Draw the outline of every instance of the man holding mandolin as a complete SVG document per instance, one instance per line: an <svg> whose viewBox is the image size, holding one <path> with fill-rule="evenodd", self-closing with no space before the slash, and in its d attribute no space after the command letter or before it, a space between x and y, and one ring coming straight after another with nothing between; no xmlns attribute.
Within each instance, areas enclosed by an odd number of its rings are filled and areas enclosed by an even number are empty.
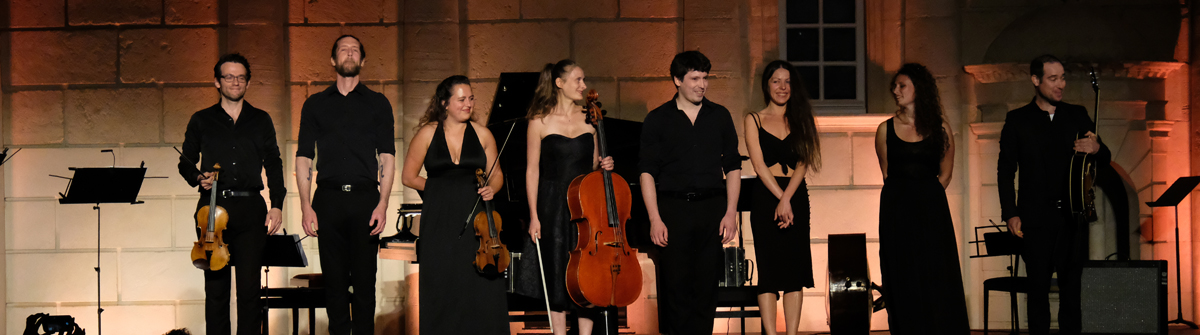
<svg viewBox="0 0 1200 335"><path fill-rule="evenodd" d="M217 239L229 245L229 264L236 267L238 334L256 334L260 332L261 306L259 296L263 248L267 236L279 229L282 217L281 210L285 193L281 160L273 122L269 114L252 106L243 100L251 75L249 63L242 55L234 53L221 56L214 69L214 83L220 94L220 102L193 114L187 126L178 169L181 175L193 187L200 186L197 208L208 212L219 206L228 214L224 232L217 231ZM206 298L205 315L207 334L231 334L230 307L231 268L217 264L220 260L212 259L214 266L207 266L208 260L203 260ZM270 210L260 194L264 187L260 175L265 168L270 196ZM212 222L206 214L196 220ZM201 229L197 226L197 234L204 238ZM214 174L214 167L220 165L220 170Z"/></svg>
<svg viewBox="0 0 1200 335"><path fill-rule="evenodd" d="M1096 164L1109 164L1111 153L1092 130L1096 128L1084 107L1061 102L1065 85L1065 71L1062 62L1050 54L1034 58L1030 65L1031 80L1036 91L1032 103L1008 113L1001 133L997 180L1003 218L1011 233L1023 240L1022 255L1027 265L1026 271L1031 282L1028 295L1028 321L1031 335L1049 333L1050 320L1049 295L1052 273L1057 272L1060 295L1059 325L1063 334L1078 334L1081 326L1080 286L1082 265L1087 253L1087 225L1068 208L1072 196L1067 187L1069 178L1081 178L1069 172L1073 155L1080 153L1089 154Z"/></svg>

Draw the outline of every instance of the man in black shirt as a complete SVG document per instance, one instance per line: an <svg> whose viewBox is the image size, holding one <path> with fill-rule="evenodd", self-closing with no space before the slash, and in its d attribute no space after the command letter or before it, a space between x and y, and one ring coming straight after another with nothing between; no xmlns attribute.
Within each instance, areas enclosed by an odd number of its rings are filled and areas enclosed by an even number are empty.
<svg viewBox="0 0 1200 335"><path fill-rule="evenodd" d="M1084 107L1061 102L1062 92L1065 87L1065 72L1061 61L1049 54L1033 59L1030 65L1031 79L1035 89L1035 98L1028 105L1009 112L1001 132L997 179L1002 215L1011 233L1024 239L1022 254L1027 265L1026 271L1031 283L1028 294L1028 317L1031 334L1048 334L1050 325L1049 291L1052 273L1057 272L1060 291L1059 324L1063 334L1079 334L1081 325L1080 288L1082 265L1087 253L1087 226L1073 217L1066 203L1071 156L1077 151L1093 154L1098 164L1108 165L1112 154L1091 130L1095 128ZM1014 184L1019 169L1019 194Z"/></svg>
<svg viewBox="0 0 1200 335"><path fill-rule="evenodd" d="M721 273L723 260L721 245L732 240L736 233L736 206L739 194L741 161L738 149L738 137L729 110L704 98L708 84L707 76L712 64L699 51L686 51L675 56L670 69L677 91L675 97L649 113L644 121L641 138L639 167L642 192L651 225L651 239L659 247L661 263L659 269L660 329L669 334L711 334L716 307L716 290Z"/></svg>
<svg viewBox="0 0 1200 335"><path fill-rule="evenodd" d="M251 76L249 62L237 53L221 56L214 69L215 85L221 94L220 103L192 114L186 129L181 158L178 166L179 172L192 187L201 186L197 209L210 204L212 183L219 177L217 193L217 205L225 208L228 214L227 227L223 235L224 242L228 244L231 265L238 268L236 276L237 294L238 334L255 334L260 332L260 275L265 237L279 229L282 217L281 210L286 192L283 181L282 164L273 123L269 114L252 106L243 99ZM206 325L208 334L230 334L230 267L211 272L205 265ZM270 210L259 192L264 188L260 174L265 168L270 197ZM220 164L220 174L216 175L212 172L215 164ZM200 160L199 170L194 164Z"/></svg>
<svg viewBox="0 0 1200 335"><path fill-rule="evenodd" d="M359 81L359 73L365 61L365 50L357 38L344 34L335 41L330 61L337 73L336 84L311 96L303 104L296 161L296 175L302 209L302 223L307 235L320 237L320 256L327 293L327 311L330 334L374 334L374 323L378 242L378 236L385 226L385 217L394 176L395 155L394 124L390 102L382 94L372 91ZM316 160L319 174L316 193L309 197L313 174L312 165L318 151L321 158Z"/></svg>

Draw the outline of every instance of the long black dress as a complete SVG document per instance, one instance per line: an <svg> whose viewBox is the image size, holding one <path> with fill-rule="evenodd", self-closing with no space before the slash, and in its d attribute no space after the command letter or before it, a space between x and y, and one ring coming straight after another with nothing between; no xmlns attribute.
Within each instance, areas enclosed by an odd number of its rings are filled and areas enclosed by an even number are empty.
<svg viewBox="0 0 1200 335"><path fill-rule="evenodd" d="M758 264L758 293L794 292L806 287L814 287L810 241L810 208L807 184L804 180L790 199L795 223L781 230L775 221L775 210L780 200L760 181L755 183L752 196L753 200L751 207L751 229L754 235L755 256ZM789 139L795 134L790 134L781 140L763 129L757 115L753 115L758 128L758 138L764 161L768 167L780 163L785 174L789 168L795 170L799 157ZM781 188L786 188L791 177L774 177Z"/></svg>
<svg viewBox="0 0 1200 335"><path fill-rule="evenodd" d="M419 315L420 334L509 334L504 279L481 276L472 263L479 244L471 228L463 232L464 221L468 216L477 197L475 170L486 167L486 156L473 127L469 124L464 132L459 165L452 162L441 124L436 130L424 160L428 178L425 185L422 223L420 228Z"/></svg>
<svg viewBox="0 0 1200 335"><path fill-rule="evenodd" d="M919 142L905 142L896 135L893 120L887 121L887 175L881 194L879 215L880 265L891 334L969 334L969 327L954 228L944 189L938 179L944 143L939 137L930 136Z"/></svg>
<svg viewBox="0 0 1200 335"><path fill-rule="evenodd" d="M557 311L573 310L579 307L570 298L566 290L565 277L569 260L569 253L576 247L578 236L578 227L570 221L571 214L567 202L567 193L570 183L577 177L592 171L594 144L593 134L586 133L573 138L555 134L548 135L541 140L537 210L541 226L541 245L551 309ZM527 243L520 261L516 292L540 300L544 297L536 247L533 243Z"/></svg>

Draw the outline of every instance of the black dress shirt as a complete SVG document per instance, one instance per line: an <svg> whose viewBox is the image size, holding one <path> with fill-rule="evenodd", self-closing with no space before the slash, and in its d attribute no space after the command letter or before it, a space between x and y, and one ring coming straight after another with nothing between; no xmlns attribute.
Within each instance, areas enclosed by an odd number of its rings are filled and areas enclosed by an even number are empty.
<svg viewBox="0 0 1200 335"><path fill-rule="evenodd" d="M683 111L677 108L676 101L672 99L650 112L644 120L641 136L639 170L654 177L659 192L686 192L725 189L724 174L741 168L741 159L738 150L738 137L730 113L725 107L704 99L694 124Z"/></svg>
<svg viewBox="0 0 1200 335"><path fill-rule="evenodd" d="M314 158L319 150L321 157L316 161L317 183L351 184L355 185L378 184L379 176L379 161L377 156L381 154L395 154L394 133L394 120L390 103L384 95L371 90L360 83L344 97L334 85L309 97L303 105L298 140L297 157Z"/></svg>
<svg viewBox="0 0 1200 335"><path fill-rule="evenodd" d="M1057 107L1052 120L1048 112L1041 109L1035 102L1009 112L1001 132L997 179L1003 220L1029 213L1046 213L1058 207L1058 201L1066 199L1071 156L1075 153L1074 142L1082 134L1094 130L1094 124L1087 114L1087 110L1083 106L1061 103ZM1099 164L1108 165L1111 159L1111 151L1100 141L1100 149L1094 156ZM1019 168L1019 195L1014 187L1014 181Z"/></svg>
<svg viewBox="0 0 1200 335"><path fill-rule="evenodd" d="M210 172L218 162L222 169L217 184L218 190L261 191L264 187L260 176L264 168L266 172L271 207L281 209L286 192L283 179L282 164L273 123L269 114L252 106L248 102L244 102L236 124L220 105L220 103L194 113L188 123L182 148L183 155L178 165L180 175L193 187L199 185L198 177L202 171ZM200 170L192 163L198 161ZM199 189L200 194L210 191Z"/></svg>

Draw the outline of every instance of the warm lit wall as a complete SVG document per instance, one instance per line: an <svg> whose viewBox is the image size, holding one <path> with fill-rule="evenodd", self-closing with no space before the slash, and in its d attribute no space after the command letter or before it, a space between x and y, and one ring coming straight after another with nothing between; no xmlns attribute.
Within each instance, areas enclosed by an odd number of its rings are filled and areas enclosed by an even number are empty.
<svg viewBox="0 0 1200 335"><path fill-rule="evenodd" d="M402 158L409 131L416 125L438 80L455 73L473 78L479 118L487 117L500 72L538 71L542 64L569 57L578 61L612 117L638 121L674 93L666 68L676 51L699 49L713 61L708 98L729 107L741 133L742 114L763 108L758 83L762 65L779 57L778 5L776 0L605 0L574 3L554 0L328 1L135 0L131 1L74 0L62 1L11 0L0 2L0 45L0 109L4 144L25 149L1 171L5 193L2 288L7 333L20 333L25 316L38 312L74 315L90 332L95 326L95 213L88 205L59 205L55 201L65 182L47 174L69 174L68 166L111 166L113 158L99 149L116 148L117 165L147 164L149 175L170 177L145 181L141 205L104 205L101 252L105 329L126 334L157 334L179 326L203 335L203 286L200 273L185 260L193 239L191 216L198 194L177 177L175 151L190 113L217 102L209 72L219 53L241 52L251 59L254 77L246 100L272 114L284 156L289 191L284 214L289 232L300 233L298 203L291 171L301 104L307 96L325 88L334 78L326 55L334 38L344 33L360 36L368 52L363 82L390 98L396 117L396 141ZM820 115L825 170L811 177L813 266L818 288L806 291L801 330L827 331L824 309L827 234L867 232L869 262L878 283L877 212L881 179L872 144L874 128L894 109L887 80L903 62L924 62L937 77L945 108L958 142L954 180L947 190L960 244L965 288L974 328L981 328L981 281L1000 272L1001 265L968 259L972 228L998 215L994 186L995 137L985 134L1001 120L987 119L995 105L1026 99L1024 90L1010 97L991 98L962 66L980 63L999 32L1031 11L1060 1L865 0L868 116ZM1187 83L1178 75L1140 86L1128 100L1158 100L1164 121L1174 121L1160 156L1174 163L1144 165L1186 166L1187 120L1183 96ZM404 328L405 277L416 269L397 261L380 260L376 333L395 333ZM631 307L629 321L637 333L656 333L654 291L647 289L639 307ZM1187 169L1156 174L1129 168L1138 181L1140 198L1149 198ZM1146 152L1152 142L1134 113L1101 124L1116 129L1128 125L1130 146ZM271 270L270 285L283 286L293 274L320 271L316 238L304 241L311 267ZM1006 299L993 299L991 327L1007 325ZM393 186L392 207L420 199L397 184ZM271 318L273 331L290 330L289 311L274 311ZM737 321L716 320L715 331L738 331ZM874 316L873 329L887 329L886 312ZM317 334L325 334L325 312L317 312ZM1166 225L1156 225L1155 240L1165 239ZM1086 92L1076 92L1067 100L1084 102ZM748 319L747 330L757 330L758 319ZM1162 254L1158 246L1143 256Z"/></svg>

